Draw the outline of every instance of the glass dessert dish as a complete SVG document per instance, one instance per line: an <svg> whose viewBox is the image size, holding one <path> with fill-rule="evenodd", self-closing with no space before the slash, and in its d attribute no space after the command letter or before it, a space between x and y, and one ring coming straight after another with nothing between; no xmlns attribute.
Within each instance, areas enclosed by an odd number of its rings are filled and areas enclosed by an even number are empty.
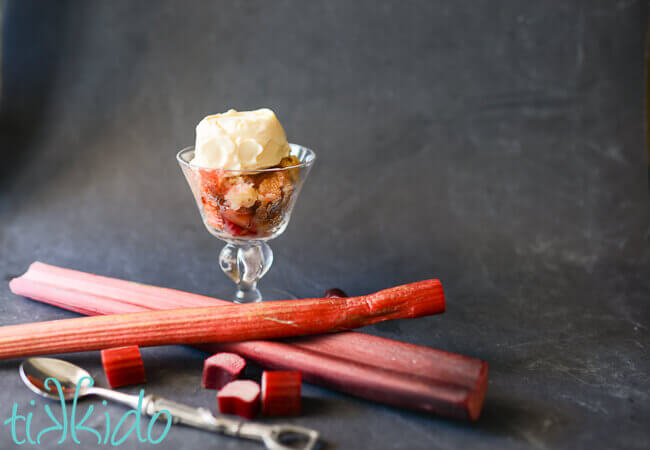
<svg viewBox="0 0 650 450"><path fill-rule="evenodd" d="M236 288L220 293L219 298L243 303L261 301L263 297L256 284L267 273L273 261L273 253L267 242L281 235L287 227L295 202L315 160L315 153L311 150L296 144L290 144L291 151L277 166L254 170L234 170L201 168L191 163L194 157L194 147L185 148L177 154L177 159L189 184L206 229L214 236L227 243L220 253L219 262L222 271L237 284ZM274 289L271 295L265 295L265 299L283 299L294 298L289 292Z"/></svg>

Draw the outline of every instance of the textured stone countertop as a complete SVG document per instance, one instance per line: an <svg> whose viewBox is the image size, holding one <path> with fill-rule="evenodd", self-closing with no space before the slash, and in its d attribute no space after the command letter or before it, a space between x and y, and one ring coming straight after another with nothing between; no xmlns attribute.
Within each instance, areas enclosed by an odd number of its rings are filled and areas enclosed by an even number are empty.
<svg viewBox="0 0 650 450"><path fill-rule="evenodd" d="M387 407L309 385L304 386L305 414L290 422L319 429L330 449L647 448L650 444L650 209L644 129L644 63L648 12L645 1L552 2L478 1L347 2L247 1L30 2L3 1L3 92L0 109L0 324L70 317L74 314L12 295L7 284L34 260L208 295L229 282L216 265L221 244L206 232L173 155L193 141L195 124L207 113L265 106L275 109L291 140L316 149L319 159L303 190L287 232L272 243L276 261L260 287L281 285L301 296L315 296L334 286L358 295L414 280L439 277L445 286L448 310L444 315L368 327L367 332L477 357L490 363L490 382L482 418L472 425ZM177 346L143 350L150 392L215 410L214 392L199 388L204 353ZM51 424L43 409L49 403L24 388L17 374L18 360L0 362L0 443L12 449L10 428L3 424L15 402L22 414L33 412L33 431ZM261 446L175 426L158 449L261 448ZM89 400L96 408L86 424L105 431L105 411L115 424L125 408ZM66 356L86 368L105 385L98 352ZM43 436L40 448L72 448L71 440L58 446L52 433ZM121 448L148 448L131 436ZM93 435L85 433L80 448L93 448Z"/></svg>

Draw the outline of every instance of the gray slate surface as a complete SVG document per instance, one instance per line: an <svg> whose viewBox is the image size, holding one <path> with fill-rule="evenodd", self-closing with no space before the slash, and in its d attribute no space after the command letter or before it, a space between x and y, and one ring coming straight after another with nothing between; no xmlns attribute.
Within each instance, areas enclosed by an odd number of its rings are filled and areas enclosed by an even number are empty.
<svg viewBox="0 0 650 450"><path fill-rule="evenodd" d="M276 110L291 140L317 149L319 157L286 234L272 243L277 260L261 287L281 284L302 296L314 296L335 285L355 295L433 276L442 278L449 302L445 316L375 325L368 332L478 357L490 362L490 383L484 413L478 424L468 425L390 408L307 385L305 415L290 422L320 429L332 448L414 449L445 448L647 448L649 444L650 211L643 120L643 98L647 3L639 1L500 2L413 1L403 2L292 1L184 2L176 1L4 2L3 92L0 127L0 321L4 324L69 317L75 315L12 295L6 283L34 260L206 294L229 282L215 264L220 244L204 230L173 155L192 142L195 124L207 113L267 106ZM146 390L198 405L215 408L214 393L199 388L203 354L180 346L143 351L150 380ZM0 419L10 416L12 402L33 413L35 430L47 425L43 404L20 384L16 361L1 362ZM159 448L260 448L251 444L175 427ZM70 356L104 382L97 352ZM89 423L101 429L105 410L117 421L124 409L95 403L100 412ZM0 424L0 443L11 449L8 427ZM133 437L121 448L141 448ZM47 440L42 448L68 447ZM86 436L82 448L92 448L92 436Z"/></svg>

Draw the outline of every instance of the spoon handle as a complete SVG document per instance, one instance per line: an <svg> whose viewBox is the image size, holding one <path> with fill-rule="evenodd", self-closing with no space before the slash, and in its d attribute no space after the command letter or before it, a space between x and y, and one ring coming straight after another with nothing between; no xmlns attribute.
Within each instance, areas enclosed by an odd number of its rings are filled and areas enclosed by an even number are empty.
<svg viewBox="0 0 650 450"><path fill-rule="evenodd" d="M139 397L137 396L123 393L115 390L99 387L91 387L87 388L85 394L96 395L118 403L121 403L130 407L133 409L138 409Z"/></svg>
<svg viewBox="0 0 650 450"><path fill-rule="evenodd" d="M189 426L230 436L262 441L269 450L312 450L318 441L319 433L313 430L289 425L269 425L252 422L235 420L220 416L216 417L207 409L194 407L176 402L151 394L144 397L141 406L141 412L150 416L163 411L169 414L174 424L178 423ZM139 397L100 387L93 387L88 390L87 394L94 394L129 406L134 409L138 409ZM283 435L301 436L304 442L303 446L285 446L282 441Z"/></svg>
<svg viewBox="0 0 650 450"><path fill-rule="evenodd" d="M197 408L176 402L151 394L144 397L142 405L142 412L151 416L162 411L166 411L172 417L172 423L178 423L210 431L236 436L240 427L242 422L222 417L216 418L209 410L202 408Z"/></svg>

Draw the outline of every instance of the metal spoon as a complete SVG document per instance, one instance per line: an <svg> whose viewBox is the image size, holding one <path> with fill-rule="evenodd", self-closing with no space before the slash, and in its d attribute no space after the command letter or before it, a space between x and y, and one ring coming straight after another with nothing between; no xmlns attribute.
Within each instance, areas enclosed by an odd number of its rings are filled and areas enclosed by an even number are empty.
<svg viewBox="0 0 650 450"><path fill-rule="evenodd" d="M221 416L215 417L208 409L196 408L149 394L144 397L141 406L141 413L151 415L162 410L169 411L173 422L231 436L262 441L269 450L312 450L318 441L319 435L317 431L287 424L269 425L259 423L235 420ZM55 378L60 384L64 400L68 401L73 399L79 382L85 377L92 379L91 375L83 369L73 364L59 359L38 357L25 360L20 366L20 376L29 389L44 397L60 401L59 393L51 384L52 390L45 386L47 378ZM78 398L89 395L95 395L124 404L137 410L140 397L100 387L79 386Z"/></svg>

